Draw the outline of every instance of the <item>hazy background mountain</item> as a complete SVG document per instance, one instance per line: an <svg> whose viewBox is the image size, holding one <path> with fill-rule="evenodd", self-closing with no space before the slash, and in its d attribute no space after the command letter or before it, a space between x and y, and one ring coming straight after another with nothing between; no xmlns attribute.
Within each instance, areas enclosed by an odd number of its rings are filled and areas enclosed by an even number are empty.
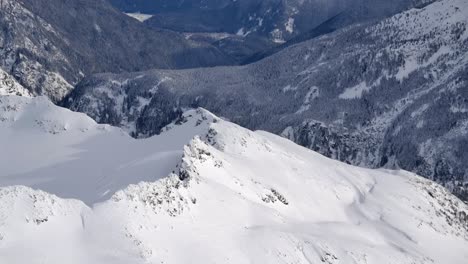
<svg viewBox="0 0 468 264"><path fill-rule="evenodd" d="M271 45L283 43L293 39L298 38L303 41L306 33L315 30L309 37L314 36L321 29L314 29L325 23L331 24L329 20L337 17L341 19L334 19L331 26L335 29L344 27L353 23L382 18L415 6L419 6L432 1L428 0L296 0L183 0L176 1L168 0L108 0L115 6L124 12L131 13L143 13L153 15L143 22L154 28L164 28L180 32L226 33L239 36L246 37L246 46L251 45L250 37L263 38L271 43L263 42L263 46L258 44L255 53L245 49L242 58L243 62L250 62L266 56L258 54L253 58L248 58L256 53L263 53L266 49L270 55L278 49L272 49ZM222 47L229 52L230 47L228 42ZM229 41L230 35L224 38ZM321 30L321 34L328 33Z"/></svg>
<svg viewBox="0 0 468 264"><path fill-rule="evenodd" d="M414 9L377 23L355 25L315 39L295 45L256 63L241 67L222 67L176 71L153 71L119 75L104 74L86 78L62 104L74 110L85 112L99 122L121 126L138 136L153 135L184 109L201 106L248 128L265 130L280 134L327 156L356 165L371 167L401 168L415 172L442 183L465 199L468 174L468 93L468 55L467 44L468 0L446 1L437 2L421 9Z"/></svg>

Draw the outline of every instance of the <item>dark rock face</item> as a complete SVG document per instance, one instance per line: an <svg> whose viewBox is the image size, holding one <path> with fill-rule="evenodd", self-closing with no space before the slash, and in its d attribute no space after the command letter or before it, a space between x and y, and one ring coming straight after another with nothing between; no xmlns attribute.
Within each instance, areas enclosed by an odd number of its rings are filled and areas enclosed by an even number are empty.
<svg viewBox="0 0 468 264"><path fill-rule="evenodd" d="M105 74L92 77L81 83L63 103L66 107L86 113L98 121L128 128L138 136L148 136L159 132L159 128L171 118L161 117L166 113L172 118L178 110L194 107L203 107L221 116L248 128L265 130L285 136L324 155L356 165L370 167L402 168L438 181L466 199L468 138L468 43L467 22L468 4L461 0L449 4L445 1L437 2L422 9L414 9L377 23L356 25L291 47L256 63L244 66L175 71L159 70L121 75Z"/></svg>
<svg viewBox="0 0 468 264"><path fill-rule="evenodd" d="M289 127L283 131L281 135L303 146L320 153L328 157L350 164L371 167L378 167L378 159L376 159L379 153L378 142L372 138L372 136L365 133L353 133L353 131L349 131L345 128L338 127L331 125L327 126L321 122L312 120L303 122L300 126Z"/></svg>
<svg viewBox="0 0 468 264"><path fill-rule="evenodd" d="M53 0L38 1L34 0L4 0L0 12L0 67L13 76L34 94L48 96L55 101L61 99L79 81L86 75L101 72L137 71L153 68L185 68L220 65L234 63L230 58L211 45L188 40L182 35L169 31L149 29L140 23L116 10L104 0L69 0L65 1Z"/></svg>

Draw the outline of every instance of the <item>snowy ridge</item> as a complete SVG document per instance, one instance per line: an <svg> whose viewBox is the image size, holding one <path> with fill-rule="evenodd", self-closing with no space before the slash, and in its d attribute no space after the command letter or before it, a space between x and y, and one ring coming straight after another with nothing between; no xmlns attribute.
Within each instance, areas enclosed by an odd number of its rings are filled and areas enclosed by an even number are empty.
<svg viewBox="0 0 468 264"><path fill-rule="evenodd" d="M74 113L66 109L57 107L44 97L28 98L13 96L1 96L0 101L0 145L7 150L0 153L0 184L4 186L21 184L51 192L65 198L76 198L90 204L107 199L115 192L130 184L142 181L152 181L168 175L180 160L183 152L183 146L195 136L207 130L207 117L198 113L188 112L185 124L164 132L161 136L137 141L120 129L95 123L92 119L83 114Z"/></svg>
<svg viewBox="0 0 468 264"><path fill-rule="evenodd" d="M64 258L69 263L313 263L462 263L467 259L468 233L468 207L440 186L408 172L362 169L334 161L282 138L263 131L253 132L221 119L202 109L186 111L179 120L164 129L161 134L147 139L135 140L125 135L121 130L98 125L83 115L49 105L41 98L12 97L1 97L1 112L10 119L0 122L0 145L12 140L20 150L29 137L35 136L47 144L31 146L38 152L45 152L52 147L63 155L52 166L31 164L24 151L18 152L12 147L0 154L1 167L0 185L18 184L49 191L62 197L77 198L86 202L59 198L45 192L19 186L0 187L0 263L63 263ZM60 123L69 122L70 130L54 134L35 129L35 121L41 117ZM23 175L14 169L13 161L22 161ZM76 151L71 155L64 155L71 144ZM112 149L99 153L96 149L106 149L106 144L112 144ZM72 181L72 188L58 184ZM98 146L94 149L88 146L89 141ZM105 183L106 188L94 188ZM108 193L100 197L104 189Z"/></svg>
<svg viewBox="0 0 468 264"><path fill-rule="evenodd" d="M94 129L98 130L102 129L111 128L107 125L98 125L90 118L85 115L77 115L66 109L58 108L46 97L40 96L33 99L24 97L10 96L0 96L0 119L1 121L0 126L11 128L17 131L39 129L46 133L57 134L68 130L75 131L80 131L84 132L90 129Z"/></svg>

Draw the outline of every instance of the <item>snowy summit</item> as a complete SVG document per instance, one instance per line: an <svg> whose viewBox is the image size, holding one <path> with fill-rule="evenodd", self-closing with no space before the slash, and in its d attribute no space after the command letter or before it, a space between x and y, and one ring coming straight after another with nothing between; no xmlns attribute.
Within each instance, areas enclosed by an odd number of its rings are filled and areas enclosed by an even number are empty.
<svg viewBox="0 0 468 264"><path fill-rule="evenodd" d="M203 109L189 110L180 119L163 129L160 135L141 140L132 139L119 129L97 124L84 115L54 106L45 97L32 98L1 96L0 103L0 145L10 150L0 152L0 207L0 263L77 263L363 263L465 263L468 256L468 207L440 186L409 172L363 169L332 160L278 136L262 131L253 132L217 117Z"/></svg>

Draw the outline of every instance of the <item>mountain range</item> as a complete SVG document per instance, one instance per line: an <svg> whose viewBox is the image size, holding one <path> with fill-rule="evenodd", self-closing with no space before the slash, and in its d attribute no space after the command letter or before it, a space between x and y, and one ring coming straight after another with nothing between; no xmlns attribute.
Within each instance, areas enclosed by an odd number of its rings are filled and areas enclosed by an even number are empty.
<svg viewBox="0 0 468 264"><path fill-rule="evenodd" d="M17 264L90 264L223 263L428 264L466 264L468 250L468 0L46 0L0 0L0 263Z"/></svg>
<svg viewBox="0 0 468 264"><path fill-rule="evenodd" d="M413 7L420 7L432 2L433 0L292 0L194 0L169 1L163 0L156 1L134 0L109 0L115 7L135 18L152 28L163 28L183 33L190 37L199 39L200 35L210 44L217 47L226 54L231 56L237 64L245 64L253 62L272 54L288 46L356 23L381 19Z"/></svg>
<svg viewBox="0 0 468 264"><path fill-rule="evenodd" d="M105 0L58 1L54 0L37 1L33 0L3 0L0 9L0 66L3 71L14 77L16 81L35 95L45 95L55 101L62 99L83 77L93 73L135 71L156 68L187 68L231 64L235 62L217 48L204 42L198 42L187 39L184 35L172 31L151 29L145 26L115 9Z"/></svg>
<svg viewBox="0 0 468 264"><path fill-rule="evenodd" d="M326 1L322 0L185 0L176 1L168 0L153 1L137 0L109 0L114 6L127 13L139 13L152 15L144 21L148 25L158 28L165 28L176 31L187 32L221 32L242 35L253 35L265 37L275 42L283 42L307 32L336 15L344 13L354 18L353 22L384 17L412 7L432 2L431 0L385 0L330 0Z"/></svg>
<svg viewBox="0 0 468 264"><path fill-rule="evenodd" d="M288 47L258 62L243 66L206 68L179 70L156 70L119 74L99 74L85 78L60 104L76 111L84 112L97 121L122 127L136 137L146 137L160 133L161 129L190 108L203 107L219 116L253 130L264 130L281 135L324 155L354 165L373 168L405 169L441 183L463 199L467 199L468 159L468 92L467 88L468 0L441 0L426 6L409 10L377 22L359 23Z"/></svg>

